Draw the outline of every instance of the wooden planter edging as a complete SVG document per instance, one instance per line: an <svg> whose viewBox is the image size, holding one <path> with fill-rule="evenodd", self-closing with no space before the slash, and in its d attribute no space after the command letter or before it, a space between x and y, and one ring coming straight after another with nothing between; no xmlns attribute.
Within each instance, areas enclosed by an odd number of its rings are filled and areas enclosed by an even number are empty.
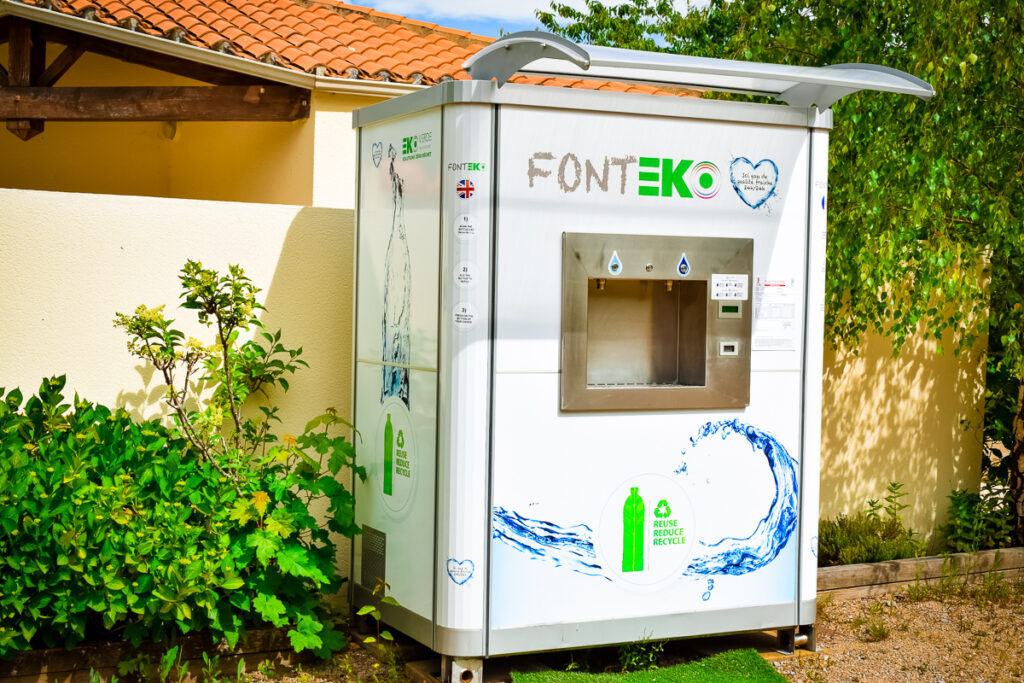
<svg viewBox="0 0 1024 683"><path fill-rule="evenodd" d="M1024 575L1024 546L1004 549L907 559L876 563L839 566L818 568L817 577L818 596L833 595L837 598L875 597L895 592L916 582L925 583L935 583L943 577L944 566L954 568L957 574L970 580L977 580L993 569L1008 577Z"/></svg>
<svg viewBox="0 0 1024 683"><path fill-rule="evenodd" d="M88 683L90 669L94 670L105 682L110 680L119 662L132 658L141 652L148 654L155 665L165 651L176 644L181 648L181 663L188 665L189 675L185 681L200 681L203 665L202 656L204 652L211 658L219 655L219 670L233 681L240 659L245 661L245 672L252 673L262 661L269 660L276 666L291 666L299 662L311 661L314 657L310 651L295 654L284 629L250 630L234 649L218 646L205 634L189 634L178 639L176 643L145 644L137 650L127 642L101 642L91 643L69 650L63 649L35 650L22 653L10 660L0 660L0 683Z"/></svg>

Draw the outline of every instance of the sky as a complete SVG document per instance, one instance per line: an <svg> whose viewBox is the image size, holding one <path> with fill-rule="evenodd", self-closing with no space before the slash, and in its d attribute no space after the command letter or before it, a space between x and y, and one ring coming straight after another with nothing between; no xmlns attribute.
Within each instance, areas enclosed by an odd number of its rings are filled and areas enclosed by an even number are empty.
<svg viewBox="0 0 1024 683"><path fill-rule="evenodd" d="M455 2L451 0L348 0L352 2L379 10L439 24L446 27L466 30L479 35L498 37L501 30L510 33L518 31L540 29L540 24L534 15L536 9L550 9L550 0L473 0L469 2ZM584 7L584 0L560 0L574 6ZM681 8L685 7L685 0L677 0L676 4ZM619 4L614 0L606 0L608 5Z"/></svg>

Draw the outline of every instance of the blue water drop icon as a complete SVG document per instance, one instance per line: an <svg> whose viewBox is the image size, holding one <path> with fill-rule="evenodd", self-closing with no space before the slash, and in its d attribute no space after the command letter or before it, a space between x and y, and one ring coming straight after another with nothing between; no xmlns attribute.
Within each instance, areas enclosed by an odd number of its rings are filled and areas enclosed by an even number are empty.
<svg viewBox="0 0 1024 683"><path fill-rule="evenodd" d="M613 254L608 264L608 270L610 274L616 276L620 275L622 269L622 265L617 253L617 251L613 251Z"/></svg>
<svg viewBox="0 0 1024 683"><path fill-rule="evenodd" d="M680 276L685 277L689 275L690 271L690 265L688 262L685 252L684 252L678 265L677 269Z"/></svg>

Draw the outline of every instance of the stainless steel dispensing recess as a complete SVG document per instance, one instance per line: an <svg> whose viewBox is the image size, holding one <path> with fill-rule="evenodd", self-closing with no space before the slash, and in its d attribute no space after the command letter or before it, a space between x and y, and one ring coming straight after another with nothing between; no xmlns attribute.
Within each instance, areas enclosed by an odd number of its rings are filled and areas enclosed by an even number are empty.
<svg viewBox="0 0 1024 683"><path fill-rule="evenodd" d="M745 407L749 402L750 346L752 313L749 300L754 244L753 239L574 233L564 233L562 253L561 409L567 411L680 410Z"/></svg>
<svg viewBox="0 0 1024 683"><path fill-rule="evenodd" d="M529 32L502 38L465 64L474 80L449 82L353 112L358 133L357 284L354 410L367 482L356 482L356 519L364 531L353 543L351 603L365 606L382 579L397 604L383 604L384 621L444 655L445 680L479 680L483 658L514 653L774 628L785 645L814 639L828 143L832 101L863 88L931 97L930 86L899 71L859 64L806 69L576 45L548 34ZM516 71L696 87L773 96L790 106L508 84Z"/></svg>

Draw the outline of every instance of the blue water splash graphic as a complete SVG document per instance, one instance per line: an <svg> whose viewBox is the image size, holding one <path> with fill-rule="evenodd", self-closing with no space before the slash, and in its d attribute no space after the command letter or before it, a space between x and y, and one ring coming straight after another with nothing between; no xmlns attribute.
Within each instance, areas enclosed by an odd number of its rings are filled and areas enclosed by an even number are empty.
<svg viewBox="0 0 1024 683"><path fill-rule="evenodd" d="M389 145L389 174L391 179L393 212L392 223L385 260L384 307L382 322L382 378L381 401L393 396L400 398L409 408L409 372L408 367L410 360L410 312L411 266L404 219L404 182L395 169L396 150L393 145Z"/></svg>
<svg viewBox="0 0 1024 683"><path fill-rule="evenodd" d="M735 420L706 423L695 438L691 439L691 448L714 436L724 439L733 434L745 437L753 451L763 453L767 460L775 483L776 491L768 512L758 523L752 534L742 538L726 537L714 543L700 543L711 550L693 559L685 573L691 575L719 574L742 575L763 567L775 559L786 544L796 528L798 495L797 464L784 447L770 434ZM685 470L682 466L674 472L680 474ZM688 448L681 453L686 456Z"/></svg>
<svg viewBox="0 0 1024 683"><path fill-rule="evenodd" d="M723 440L734 435L744 438L754 452L764 454L775 485L774 496L767 512L750 535L745 537L726 537L713 542L699 542L701 548L682 573L689 576L726 575L738 576L752 572L772 562L787 544L796 529L798 492L797 462L774 436L755 427L733 420L706 423L690 441L690 446L681 452L683 456L706 440L716 437ZM596 561L593 530L585 524L563 527L552 522L527 518L502 507L495 507L492 514L493 530L492 537L531 557L558 566L565 566L578 573L610 579L609 575ZM687 464L684 460L672 473L686 476Z"/></svg>
<svg viewBox="0 0 1024 683"><path fill-rule="evenodd" d="M574 571L582 574L607 578L597 561L592 539L592 528L582 524L564 528L546 521L527 518L501 507L494 507L492 515L493 530L492 538L499 540L534 559L545 561L556 566L565 566Z"/></svg>

